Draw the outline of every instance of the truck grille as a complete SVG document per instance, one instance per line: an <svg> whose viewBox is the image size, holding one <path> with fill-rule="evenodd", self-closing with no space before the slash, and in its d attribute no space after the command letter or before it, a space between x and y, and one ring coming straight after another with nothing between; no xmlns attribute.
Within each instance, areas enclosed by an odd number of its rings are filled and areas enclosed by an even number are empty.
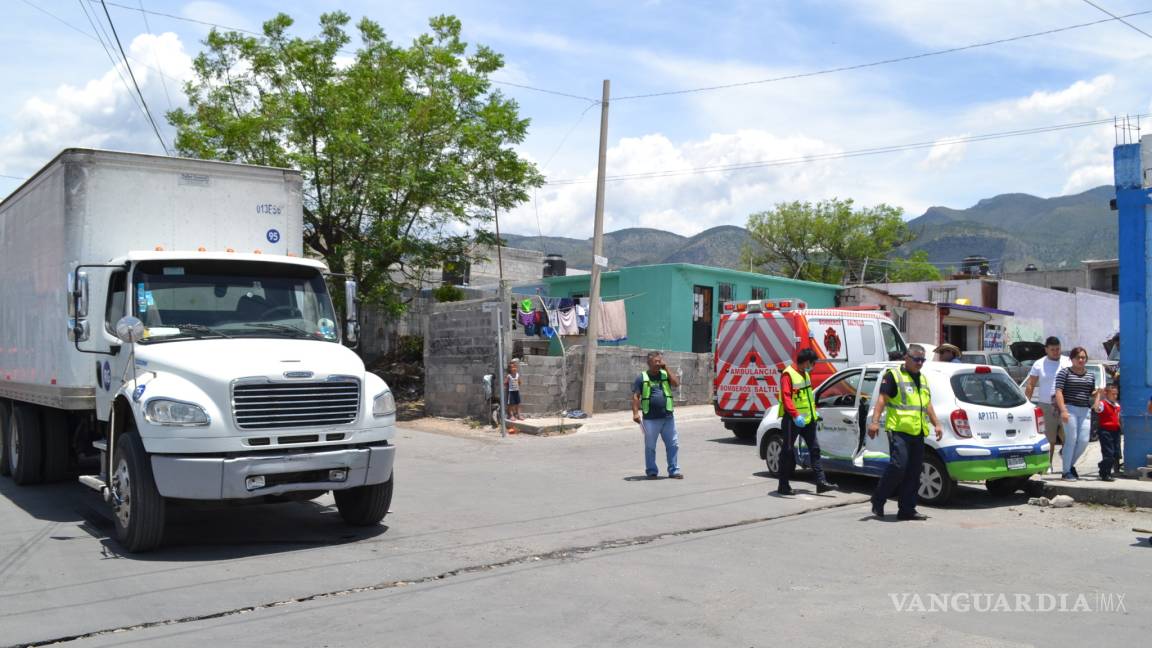
<svg viewBox="0 0 1152 648"><path fill-rule="evenodd" d="M232 402L235 421L240 429L271 429L334 425L351 423L357 418L360 407L360 384L353 379L323 382L263 383L239 384L233 386Z"/></svg>

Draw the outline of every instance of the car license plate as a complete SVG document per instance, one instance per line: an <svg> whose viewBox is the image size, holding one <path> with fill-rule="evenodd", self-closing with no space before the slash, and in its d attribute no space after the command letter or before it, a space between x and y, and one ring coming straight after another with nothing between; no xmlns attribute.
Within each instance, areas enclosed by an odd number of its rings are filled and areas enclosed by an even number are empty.
<svg viewBox="0 0 1152 648"><path fill-rule="evenodd" d="M1006 465L1009 470L1022 469L1026 467L1026 461L1024 456L1020 455L1010 455L1006 457Z"/></svg>

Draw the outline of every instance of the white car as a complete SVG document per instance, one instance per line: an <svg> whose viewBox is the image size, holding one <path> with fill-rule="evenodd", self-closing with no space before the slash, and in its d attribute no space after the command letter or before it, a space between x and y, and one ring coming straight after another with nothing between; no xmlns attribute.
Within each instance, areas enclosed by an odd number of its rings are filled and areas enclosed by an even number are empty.
<svg viewBox="0 0 1152 648"><path fill-rule="evenodd" d="M957 481L985 481L989 491L1003 495L1024 487L1030 476L1045 472L1049 465L1049 445L1043 433L1043 415L1002 368L952 363L927 362L921 373L928 378L933 405L945 433L938 443L934 434L928 435L919 495L925 504L944 504L954 493ZM892 362L869 364L840 371L826 381L814 392L820 419L817 430L824 470L880 477L889 461L888 435L882 433L871 439L866 434L866 423L871 417L883 371L901 364ZM777 475L784 443L780 419L774 411L763 419L757 432L757 446L770 474ZM808 453L801 440L796 448L798 468L808 466Z"/></svg>

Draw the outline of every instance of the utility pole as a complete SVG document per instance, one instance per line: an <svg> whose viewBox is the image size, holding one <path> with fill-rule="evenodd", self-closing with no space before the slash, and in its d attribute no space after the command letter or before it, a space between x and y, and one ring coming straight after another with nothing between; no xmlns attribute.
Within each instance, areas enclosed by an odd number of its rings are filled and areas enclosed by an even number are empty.
<svg viewBox="0 0 1152 648"><path fill-rule="evenodd" d="M594 398L599 325L601 263L607 264L603 257L603 217L605 197L606 155L608 135L608 119L610 88L610 80L603 80L599 151L594 222L593 259L590 281L589 319L588 323L581 402L583 410L589 415L594 414Z"/></svg>

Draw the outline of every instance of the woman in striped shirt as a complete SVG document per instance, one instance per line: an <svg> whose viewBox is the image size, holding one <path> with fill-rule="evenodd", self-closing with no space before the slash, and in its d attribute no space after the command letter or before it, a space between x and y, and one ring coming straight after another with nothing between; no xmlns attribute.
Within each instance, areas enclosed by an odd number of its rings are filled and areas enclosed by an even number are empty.
<svg viewBox="0 0 1152 648"><path fill-rule="evenodd" d="M1075 347L1070 353L1072 366L1061 369L1057 375L1055 385L1055 402L1062 419L1065 437L1062 451L1063 479L1071 481L1078 479L1075 463L1087 448L1091 433L1091 410L1097 406L1100 397L1094 375L1086 370L1088 355L1084 347Z"/></svg>

